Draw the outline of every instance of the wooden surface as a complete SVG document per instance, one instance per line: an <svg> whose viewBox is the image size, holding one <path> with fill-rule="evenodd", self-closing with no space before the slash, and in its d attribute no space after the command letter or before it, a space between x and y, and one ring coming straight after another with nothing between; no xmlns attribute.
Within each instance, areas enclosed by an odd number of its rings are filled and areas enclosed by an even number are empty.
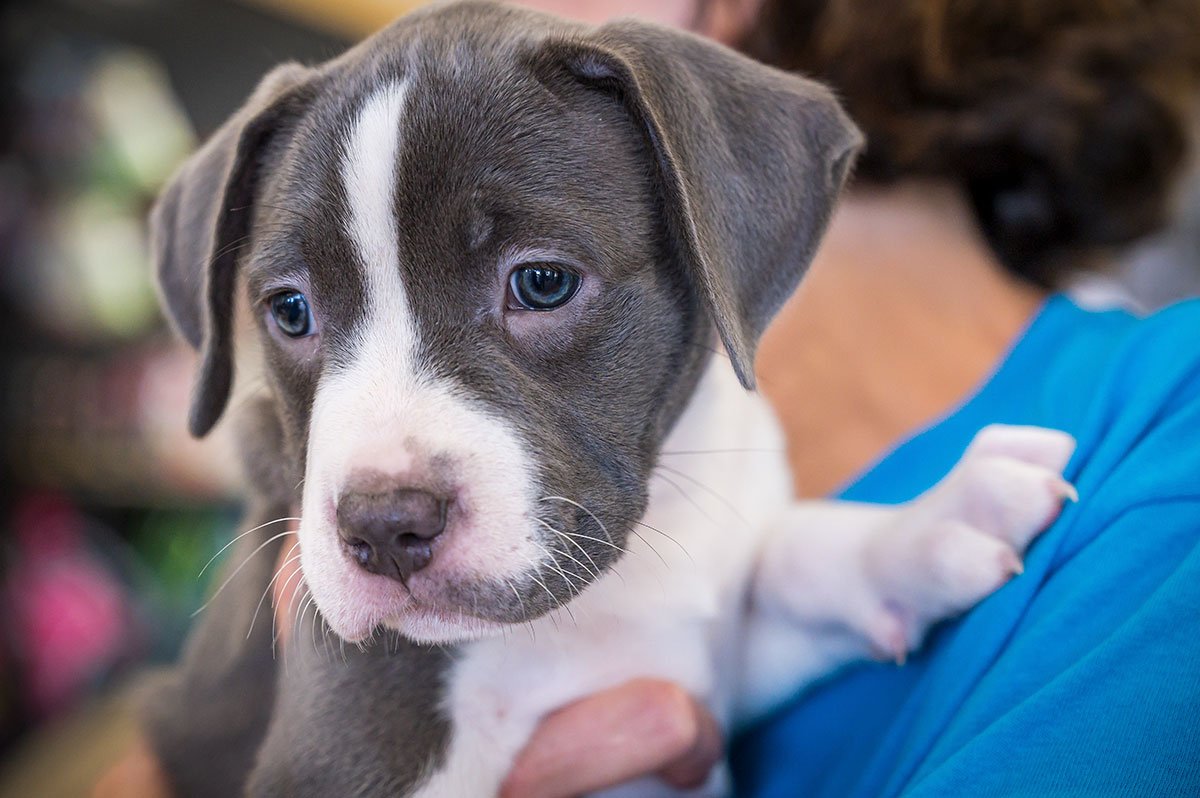
<svg viewBox="0 0 1200 798"><path fill-rule="evenodd" d="M132 693L123 690L73 710L66 716L39 729L21 742L5 759L0 770L0 798L87 798L97 780L134 742L137 728Z"/></svg>
<svg viewBox="0 0 1200 798"><path fill-rule="evenodd" d="M351 39L358 39L378 29L411 10L425 4L428 0L242 0L247 4L259 7L331 33Z"/></svg>

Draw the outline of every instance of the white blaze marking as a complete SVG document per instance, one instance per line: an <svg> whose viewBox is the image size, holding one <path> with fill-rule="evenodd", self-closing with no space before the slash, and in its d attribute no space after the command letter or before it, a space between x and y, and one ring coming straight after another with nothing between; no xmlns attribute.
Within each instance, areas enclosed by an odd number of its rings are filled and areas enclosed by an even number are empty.
<svg viewBox="0 0 1200 798"><path fill-rule="evenodd" d="M388 319L388 332L396 335L390 347L392 357L402 359L391 366L402 373L408 373L411 367L416 336L406 294L399 273L399 247L394 203L397 185L397 170L401 141L401 125L408 92L408 83L391 83L369 97L360 112L350 136L343 168L343 178L349 206L348 235L355 244L366 276L366 295L371 306L367 321L375 323Z"/></svg>

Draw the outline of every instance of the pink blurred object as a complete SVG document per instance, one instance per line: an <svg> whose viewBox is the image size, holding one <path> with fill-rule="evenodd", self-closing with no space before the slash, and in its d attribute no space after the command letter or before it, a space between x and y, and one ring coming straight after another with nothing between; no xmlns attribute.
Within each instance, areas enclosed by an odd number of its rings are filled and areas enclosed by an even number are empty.
<svg viewBox="0 0 1200 798"><path fill-rule="evenodd" d="M17 651L28 692L25 698L31 711L44 716L65 709L83 690L124 656L131 638L131 613L123 586L86 547L85 521L67 501L42 495L25 501L13 516L16 550L9 564L7 599Z"/></svg>

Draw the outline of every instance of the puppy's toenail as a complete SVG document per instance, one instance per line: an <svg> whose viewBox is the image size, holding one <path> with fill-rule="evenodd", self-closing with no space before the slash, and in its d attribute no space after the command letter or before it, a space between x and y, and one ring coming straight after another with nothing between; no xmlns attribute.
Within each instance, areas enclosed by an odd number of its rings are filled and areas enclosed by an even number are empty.
<svg viewBox="0 0 1200 798"><path fill-rule="evenodd" d="M1077 490L1073 484L1063 479L1059 478L1054 480L1052 484L1055 493L1062 498L1073 503L1079 503L1079 495Z"/></svg>

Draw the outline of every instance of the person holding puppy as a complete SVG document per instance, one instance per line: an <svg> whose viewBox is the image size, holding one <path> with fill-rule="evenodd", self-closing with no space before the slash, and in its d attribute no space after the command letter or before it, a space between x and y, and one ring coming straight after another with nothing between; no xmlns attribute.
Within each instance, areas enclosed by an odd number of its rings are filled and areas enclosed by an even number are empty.
<svg viewBox="0 0 1200 798"><path fill-rule="evenodd" d="M1200 788L1194 715L1200 708L1200 679L1184 665L1198 653L1190 627L1200 595L1200 306L1189 302L1144 320L1121 311L1094 312L1055 292L1072 272L1096 268L1103 250L1148 234L1166 219L1172 189L1185 164L1200 59L1194 3L1096 3L1090 0L871 3L866 0L713 0L671 4L670 14L763 60L831 83L868 137L868 148L810 273L766 337L758 360L759 381L784 423L798 495L889 503L905 502L941 479L978 428L997 421L1067 429L1081 444L1069 474L1082 497L1028 554L1025 574L966 617L942 627L907 664L856 667L797 697L788 708L732 740L738 795L1044 794L1061 792L1125 794ZM700 705L672 684L643 680L583 700L548 717L509 777L506 796L574 796L654 773L678 787L700 783L723 750L719 731ZM110 778L111 794L166 794L153 759L143 752ZM533 4L570 14L562 4Z"/></svg>

